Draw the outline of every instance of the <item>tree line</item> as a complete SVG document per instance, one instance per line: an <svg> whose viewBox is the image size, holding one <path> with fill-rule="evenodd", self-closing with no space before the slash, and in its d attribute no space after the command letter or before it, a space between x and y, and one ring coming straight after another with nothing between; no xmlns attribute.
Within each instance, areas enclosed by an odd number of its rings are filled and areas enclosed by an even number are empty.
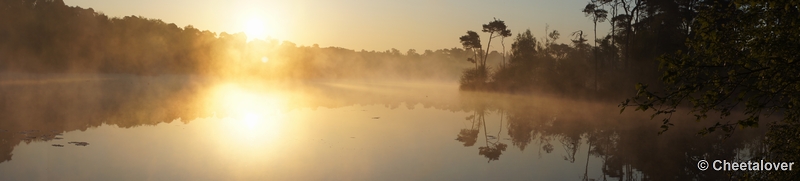
<svg viewBox="0 0 800 181"><path fill-rule="evenodd" d="M800 2L769 0L702 1L696 0L592 0L581 10L595 26L591 44L585 38L588 32L578 31L572 33L572 45L551 43L561 35L558 31L548 32L544 41L537 41L530 31L517 34L508 57L509 61L499 65L486 65L480 56L487 52L493 39L508 37L502 33L508 31L505 22L496 19L482 26L482 31L489 43L483 46L478 32L469 31L459 39L465 49L473 51L476 56L465 59L475 65L462 73L461 90L477 90L548 93L572 96L626 98L620 105L623 112L628 106L640 111L652 111L654 117L663 115L661 133L673 126L672 115L684 109L698 121L708 120L709 115L724 119L698 131L702 135L721 130L729 136L738 129L768 125L769 129L764 140L767 144L765 151L753 157L776 160L792 160L798 158L798 147L800 92L798 61L800 44ZM758 174L745 176L750 179L775 179L782 180L799 177L796 172ZM596 36L596 24L608 22L612 31L601 37ZM779 117L778 121L764 121L771 116Z"/></svg>
<svg viewBox="0 0 800 181"><path fill-rule="evenodd" d="M471 69L464 71L461 78L461 90L487 90L513 92L536 92L572 96L596 97L603 95L627 96L636 93L632 86L638 82L658 84L660 74L656 59L663 54L687 49L683 42L691 33L691 29L688 25L694 22L697 7L701 6L705 2L688 0L592 0L583 8L576 8L575 13L583 13L594 26L593 32L571 31L565 34L570 40L569 44L557 43L557 40L564 37L559 30L548 30L544 33L543 40L539 39L529 30L518 33L514 38L509 51L505 52L505 43L502 44L504 62L497 65L486 65L480 55L485 55L489 48L493 47L492 40L499 39L503 41L512 35L504 21L496 19L482 26L481 32L489 36L485 48L481 43L480 35L472 30L459 39L465 49L473 51L477 56L466 59L476 65ZM611 28L607 35L597 36L597 23L609 23Z"/></svg>
<svg viewBox="0 0 800 181"><path fill-rule="evenodd" d="M253 76L270 79L327 79L368 77L406 79L457 79L459 72L470 65L460 60L469 56L465 50L458 48L419 51L412 49L405 51L394 49L383 51L357 51L338 47L300 46L292 42L269 39L248 41L245 33L218 33L198 29L190 25L181 28L175 24L138 16L110 17L91 8L72 7L65 5L62 0L1 0L0 5L0 71L43 73L110 73L147 75L170 74L194 74L232 76Z"/></svg>

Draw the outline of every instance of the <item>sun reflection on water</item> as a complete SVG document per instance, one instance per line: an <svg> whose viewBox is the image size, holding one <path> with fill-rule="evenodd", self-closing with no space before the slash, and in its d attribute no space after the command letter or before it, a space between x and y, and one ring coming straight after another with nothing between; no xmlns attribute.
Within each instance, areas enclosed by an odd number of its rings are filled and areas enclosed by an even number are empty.
<svg viewBox="0 0 800 181"><path fill-rule="evenodd" d="M211 139L216 140L219 144L219 149L225 154L236 155L237 159L247 159L255 157L263 157L276 142L285 128L284 107L285 103L283 98L277 93L265 91L259 91L255 89L248 89L232 84L218 86L212 96L212 100L213 110L223 114L218 118L217 123L209 127Z"/></svg>

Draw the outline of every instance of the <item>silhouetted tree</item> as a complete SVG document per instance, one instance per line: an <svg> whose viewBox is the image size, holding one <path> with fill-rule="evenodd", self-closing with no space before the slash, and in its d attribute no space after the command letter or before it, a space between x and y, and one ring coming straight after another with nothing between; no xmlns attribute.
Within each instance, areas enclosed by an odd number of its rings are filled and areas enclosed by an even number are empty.
<svg viewBox="0 0 800 181"><path fill-rule="evenodd" d="M483 25L483 32L489 33L488 43L485 49L482 48L480 42L480 37L473 31L468 31L466 35L460 37L460 40L465 49L478 50L478 59L468 59L468 61L476 61L475 69L469 69L464 71L460 80L461 85L460 89L486 89L487 82L489 75L489 68L487 65L490 53L491 42L493 38L500 37L506 37L512 35L503 21L495 19L495 20Z"/></svg>
<svg viewBox="0 0 800 181"><path fill-rule="evenodd" d="M479 51L482 55L482 49L481 51L482 46L481 42L480 37L476 32L472 31L467 31L467 35L462 36L461 35L460 40L465 50L473 52L473 56L474 57L466 59L470 62L474 63L475 65L475 69L478 69L478 56L483 56L478 54Z"/></svg>
<svg viewBox="0 0 800 181"><path fill-rule="evenodd" d="M485 50L484 58L481 60L483 61L481 66L485 66L487 58L488 58L488 52L491 47L491 43L492 39L498 37L502 37L504 38L512 35L510 31L502 20L497 20L495 17L494 21L492 21L488 24L484 24L483 27L482 32L485 32L490 34L486 49Z"/></svg>
<svg viewBox="0 0 800 181"><path fill-rule="evenodd" d="M612 21L618 21L623 30L621 31L624 35L624 57L625 65L626 69L629 69L630 62L631 56L631 48L632 40L634 32L633 25L638 20L640 8L643 4L643 0L620 0L619 2L623 11L624 9L624 14L618 15L616 17L612 17Z"/></svg>
<svg viewBox="0 0 800 181"><path fill-rule="evenodd" d="M594 34L595 44L594 42L595 47L597 47L597 23L605 21L605 20L607 16L607 11L598 7L597 3L599 3L597 1L593 0L593 1L586 5L582 11L583 12L584 12L586 16L590 16L591 17L594 24ZM598 64L599 63L596 48L594 49L595 67L595 90L597 90Z"/></svg>

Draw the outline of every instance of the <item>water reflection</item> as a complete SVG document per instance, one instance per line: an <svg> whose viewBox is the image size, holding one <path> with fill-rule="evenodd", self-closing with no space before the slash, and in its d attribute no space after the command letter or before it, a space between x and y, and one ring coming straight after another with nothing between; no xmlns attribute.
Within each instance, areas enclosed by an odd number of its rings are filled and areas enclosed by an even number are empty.
<svg viewBox="0 0 800 181"><path fill-rule="evenodd" d="M332 162L328 168L335 168L345 158L357 160L361 157L402 165L403 161L393 161L388 158L408 154L406 150L398 147L426 146L429 157L444 157L435 150L444 150L463 162L451 160L444 161L464 163L461 167L478 167L482 164L505 168L501 165L517 162L546 165L555 163L546 160L553 158L578 167L559 173L572 176L559 178L646 180L681 180L726 178L726 172L701 172L695 168L696 161L706 158L731 159L741 157L741 153L758 146L758 142L747 138L757 138L760 132L740 132L725 141L715 136L698 137L694 134L703 124L680 124L663 135L657 135L659 122L650 121L648 115L620 114L614 104L577 101L561 98L458 92L453 85L434 83L385 84L372 82L348 83L309 82L305 83L222 82L206 78L179 76L146 77L112 76L100 80L38 84L17 83L0 85L0 164L6 164L12 160L15 147L38 142L48 142L47 146L54 149L82 146L97 148L99 143L76 140L62 133L87 130L105 125L128 128L172 122L176 120L185 124L210 119L218 120L219 124L198 124L202 140L221 157L231 159L243 167L264 164L259 162L281 153L286 157L308 155L304 150L326 149L325 154L314 159ZM408 110L409 114L370 111L368 105L380 106L393 110ZM435 123L415 121L415 116L442 119ZM430 125L444 123L456 121L450 128ZM452 147L436 141L442 139L459 144ZM306 167L299 163L285 166L298 170ZM458 151L467 149L471 156L459 156ZM190 133L176 132L174 136L183 137ZM417 178L454 178L430 176ZM332 151L339 144L341 152ZM309 158L305 162L320 164ZM300 124L290 120L304 120ZM397 130L397 135L386 130ZM535 159L524 159L533 154ZM339 135L346 140L330 136ZM289 114L293 111L306 114ZM520 176L525 173L508 173ZM473 162L473 157L483 160ZM530 178L513 176L507 178Z"/></svg>
<svg viewBox="0 0 800 181"><path fill-rule="evenodd" d="M284 100L279 96L269 92L260 92L257 90L249 90L238 85L234 84L225 84L212 88L212 96L211 104L216 106L211 110L218 110L229 118L225 120L223 127L226 131L225 135L229 135L231 140L240 140L246 142L262 142L269 137L274 137L280 133L283 120L283 112L287 110L281 106L286 104Z"/></svg>
<svg viewBox="0 0 800 181"><path fill-rule="evenodd" d="M507 146L505 143L500 142L500 134L502 131L502 126L495 136L493 135L489 135L486 125L485 120L486 112L485 108L480 110L475 110L472 115L466 117L466 120L470 121L470 129L462 129L457 136L456 140L464 143L463 146L468 147L473 146L477 141L481 126L483 129L483 139L486 145L478 147L478 154L488 158L488 162L495 160L499 160L500 155L502 155L502 152L506 150ZM502 114L500 117L500 125L502 125Z"/></svg>
<svg viewBox="0 0 800 181"><path fill-rule="evenodd" d="M611 107L605 107L601 104L530 97L504 95L503 99L479 93L466 96L462 103L467 109L471 109L473 113L466 120L477 120L473 126L468 129L462 129L458 134L456 140L463 142L466 147L472 146L481 130L475 128L481 125L485 126L487 121L497 121L500 126L507 128L506 134L510 137L510 144L521 150L529 149L529 144L537 144L538 153L550 153L557 149L553 145L560 145L563 149L562 157L565 162L576 163L580 147L586 147L584 154L586 168L581 179L606 179L611 178L627 180L682 180L726 178L729 173L721 172L703 172L697 169L695 164L700 160L708 158L748 159L742 151L759 148L751 146L763 132L755 130L743 131L731 138L722 139L722 135L699 137L694 134L704 125L686 121L678 130L672 130L662 135L658 135L657 125L645 115L627 114L620 115ZM504 141L487 135L492 133L484 127L482 135L488 144L479 148L479 154L496 161L506 147ZM588 176L590 162L601 162L602 178L592 178ZM484 119L492 113L501 115L499 119L489 120ZM689 116L676 119L691 120ZM504 118L508 121L502 124Z"/></svg>
<svg viewBox="0 0 800 181"><path fill-rule="evenodd" d="M463 146L467 147L472 146L477 142L479 132L481 132L477 129L482 125L483 121L475 117L475 114L466 117L466 120L470 121L470 126L469 128L461 129L456 139L457 140L464 143Z"/></svg>
<svg viewBox="0 0 800 181"><path fill-rule="evenodd" d="M169 122L182 117L186 121L202 116L201 109L204 105L197 101L196 96L199 90L192 83L183 82L189 77L142 77L120 76L105 76L99 79L91 76L67 76L55 75L51 77L35 79L28 81L17 81L13 84L3 84L0 89L0 129L5 130L0 133L0 162L11 161L13 148L23 142L28 144L34 141L48 141L65 132L78 130L82 131L105 124L128 128L146 125L153 125L163 122ZM72 81L38 81L59 78ZM30 137L43 137L46 139L34 139Z"/></svg>

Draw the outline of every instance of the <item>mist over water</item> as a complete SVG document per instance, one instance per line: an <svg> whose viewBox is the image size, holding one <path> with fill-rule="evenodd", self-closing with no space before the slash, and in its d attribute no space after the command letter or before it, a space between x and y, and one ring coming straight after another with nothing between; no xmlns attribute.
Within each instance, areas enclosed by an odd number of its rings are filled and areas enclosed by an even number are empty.
<svg viewBox="0 0 800 181"><path fill-rule="evenodd" d="M747 137L758 132L739 133L723 142L716 136L697 137L693 133L705 125L689 124L678 126L663 135L657 135L659 123L650 121L648 114L619 114L618 108L604 103L548 97L459 91L455 82L328 81L306 82L263 82L248 80L224 80L200 76L66 75L17 75L14 82L1 85L0 130L3 179L22 180L51 179L191 179L291 179L312 180L339 178L375 180L392 179L534 179L538 178L569 179L583 177L584 169L590 178L619 178L623 176L654 177L677 175L694 179L697 174L680 168L694 166L694 155L711 155L717 157L745 156L755 142ZM67 142L87 142L89 146L78 146ZM725 176L721 173L702 178Z"/></svg>
<svg viewBox="0 0 800 181"><path fill-rule="evenodd" d="M796 170L772 172L703 169L701 163L722 160L739 163L758 160L793 162L798 158L800 86L796 86L796 41L799 9L794 4L645 0L593 1L572 13L585 14L595 30L552 30L546 25L544 34L516 27L527 27L495 18L451 36L460 47L431 50L353 50L336 46L299 45L286 40L262 39L265 29L257 22L245 33L214 32L140 16L110 17L98 10L67 5L61 0L0 0L0 180L578 180L798 180ZM610 23L608 35L597 35L597 23Z"/></svg>

